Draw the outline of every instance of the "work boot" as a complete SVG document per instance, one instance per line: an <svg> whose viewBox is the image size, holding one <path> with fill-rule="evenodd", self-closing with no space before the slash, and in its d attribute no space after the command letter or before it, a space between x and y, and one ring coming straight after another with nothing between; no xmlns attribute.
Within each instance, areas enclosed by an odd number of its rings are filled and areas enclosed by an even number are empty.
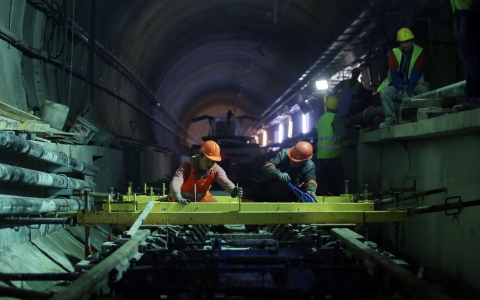
<svg viewBox="0 0 480 300"><path fill-rule="evenodd" d="M473 98L468 98L466 102L462 103L463 104L453 106L453 111L456 112L464 111L473 109L480 108L480 97L477 97Z"/></svg>
<svg viewBox="0 0 480 300"><path fill-rule="evenodd" d="M388 128L392 126L397 125L397 123L396 119L389 117L387 117L384 122L380 123L379 126L380 129L384 128Z"/></svg>

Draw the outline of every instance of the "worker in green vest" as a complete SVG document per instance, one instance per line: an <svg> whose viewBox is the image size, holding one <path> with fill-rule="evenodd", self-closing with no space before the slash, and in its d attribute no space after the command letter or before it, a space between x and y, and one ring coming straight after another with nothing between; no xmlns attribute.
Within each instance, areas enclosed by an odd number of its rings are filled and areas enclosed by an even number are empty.
<svg viewBox="0 0 480 300"><path fill-rule="evenodd" d="M480 54L479 49L480 43L479 39L480 31L480 0L450 0L453 11L453 18L455 34L457 36L458 44L457 51L460 59L464 65L466 73L466 80L465 93L467 97L467 101L460 105L453 106L453 111L460 111L472 109L480 107Z"/></svg>
<svg viewBox="0 0 480 300"><path fill-rule="evenodd" d="M362 91L364 87L362 82L358 81L359 76L361 72L360 68L354 68L351 72L351 78L343 80L336 84L333 90L334 94L339 98L341 105L338 112L338 116L349 116L353 113L360 109L361 103L361 97Z"/></svg>
<svg viewBox="0 0 480 300"><path fill-rule="evenodd" d="M389 68L387 77L377 89L380 95L380 99L383 107L385 117L385 121L378 126L381 128L387 128L397 124L397 119L394 107L394 102L398 102L408 104L412 96L422 94L429 91L428 84L424 80L423 74L427 55L423 49L414 43L414 36L411 30L407 28L401 28L397 33L397 40L400 44L400 46L392 49L389 58Z"/></svg>
<svg viewBox="0 0 480 300"><path fill-rule="evenodd" d="M342 140L356 137L359 133L355 130L348 129L348 119L338 116L337 111L340 105L339 99L333 95L326 98L325 106L326 111L319 119L316 124L318 138L317 145L316 161L317 175L317 195L323 196L340 195L345 178L342 160Z"/></svg>

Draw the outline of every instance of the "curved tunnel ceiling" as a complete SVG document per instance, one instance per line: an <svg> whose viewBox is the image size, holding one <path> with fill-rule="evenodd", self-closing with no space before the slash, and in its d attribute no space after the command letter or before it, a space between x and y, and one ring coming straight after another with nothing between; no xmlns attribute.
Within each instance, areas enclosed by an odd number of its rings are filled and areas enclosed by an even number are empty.
<svg viewBox="0 0 480 300"><path fill-rule="evenodd" d="M246 115L258 118L294 83L311 67L328 47L365 8L364 1L338 0L211 0L205 1L183 0L135 0L98 0L96 6L96 30L99 41L109 49L114 49L117 56L140 75L156 94L162 106L179 120L192 136L199 137L207 135L209 127L207 122L191 122L192 118L203 115L224 116L230 108L237 116ZM83 2L78 9L76 20L85 30L89 28L91 12L90 2Z"/></svg>

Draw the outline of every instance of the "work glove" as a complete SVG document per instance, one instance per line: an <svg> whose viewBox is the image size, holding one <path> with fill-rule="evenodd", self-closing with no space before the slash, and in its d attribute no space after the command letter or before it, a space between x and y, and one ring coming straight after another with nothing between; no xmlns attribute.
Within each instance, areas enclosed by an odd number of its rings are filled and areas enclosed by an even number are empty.
<svg viewBox="0 0 480 300"><path fill-rule="evenodd" d="M307 191L307 193L314 197L315 199L316 197L316 193L313 191Z"/></svg>
<svg viewBox="0 0 480 300"><path fill-rule="evenodd" d="M408 96L407 92L403 90L401 92L400 90L397 94L397 96L398 100L402 102L404 98L404 97Z"/></svg>
<svg viewBox="0 0 480 300"><path fill-rule="evenodd" d="M238 197L241 198L242 198L243 194L243 188L239 187L235 187L232 191L231 193L231 197L234 198Z"/></svg>
<svg viewBox="0 0 480 300"><path fill-rule="evenodd" d="M290 182L291 179L288 173L279 173L277 176L277 178L281 181L286 183Z"/></svg>
<svg viewBox="0 0 480 300"><path fill-rule="evenodd" d="M177 202L183 205L187 205L191 202L188 200L180 197L176 199L176 203Z"/></svg>

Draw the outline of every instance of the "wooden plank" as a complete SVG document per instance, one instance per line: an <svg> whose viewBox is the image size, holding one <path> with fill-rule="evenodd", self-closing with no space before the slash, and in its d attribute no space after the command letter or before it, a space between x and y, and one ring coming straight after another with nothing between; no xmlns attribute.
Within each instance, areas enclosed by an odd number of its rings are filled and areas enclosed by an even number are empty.
<svg viewBox="0 0 480 300"><path fill-rule="evenodd" d="M417 112L429 113L434 114L451 113L454 111L452 110L454 109L450 108L431 107L427 108L418 108Z"/></svg>
<svg viewBox="0 0 480 300"><path fill-rule="evenodd" d="M457 99L453 98L431 98L427 99L412 99L410 104L410 108L419 108L434 107L451 108L458 103Z"/></svg>
<svg viewBox="0 0 480 300"><path fill-rule="evenodd" d="M24 118L20 116L14 114L7 111L0 110L0 116L6 117L13 120L24 123L25 122L29 120L29 119Z"/></svg>
<svg viewBox="0 0 480 300"><path fill-rule="evenodd" d="M450 108L446 108L433 107L429 108L418 108L417 111L417 121L425 120L431 117L437 116L448 113L452 113L454 109Z"/></svg>
<svg viewBox="0 0 480 300"><path fill-rule="evenodd" d="M39 132L49 132L50 130L50 126L49 124L39 123L27 123L9 122L2 120L0 120L0 130L24 131Z"/></svg>
<svg viewBox="0 0 480 300"><path fill-rule="evenodd" d="M0 102L0 110L4 111L22 118L28 120L35 120L41 122L41 120L40 118L28 113L14 107L2 102Z"/></svg>

